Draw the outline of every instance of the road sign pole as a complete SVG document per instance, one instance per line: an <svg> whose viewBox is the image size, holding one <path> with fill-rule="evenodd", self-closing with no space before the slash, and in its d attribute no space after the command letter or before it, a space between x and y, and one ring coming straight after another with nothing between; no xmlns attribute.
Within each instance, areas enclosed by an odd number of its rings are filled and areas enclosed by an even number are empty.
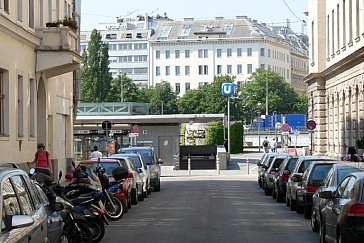
<svg viewBox="0 0 364 243"><path fill-rule="evenodd" d="M228 139L228 153L230 156L230 96L228 96L228 102L227 100L228 104L227 102L228 106L228 119L227 123L228 129L227 135Z"/></svg>

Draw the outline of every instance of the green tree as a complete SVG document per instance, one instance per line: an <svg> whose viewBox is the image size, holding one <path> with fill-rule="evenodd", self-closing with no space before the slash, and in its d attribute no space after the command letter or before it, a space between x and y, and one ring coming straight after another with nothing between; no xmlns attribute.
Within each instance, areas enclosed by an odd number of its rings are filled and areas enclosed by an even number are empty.
<svg viewBox="0 0 364 243"><path fill-rule="evenodd" d="M293 113L304 112L307 108L307 103L304 97L297 94L291 85L286 82L283 77L269 69L268 70L262 69L257 69L249 78L247 82L240 87L240 95L242 102L241 104L245 111L244 116L245 120L249 119L250 113L256 113L257 109L263 114L265 113L266 93L266 82L268 82L268 110L271 114L273 112L280 113Z"/></svg>
<svg viewBox="0 0 364 243"><path fill-rule="evenodd" d="M112 76L109 70L108 64L109 66L108 44L103 43L101 38L101 34L95 29L91 33L90 41L89 41L87 50L84 51L83 56L83 64L81 68L81 100L85 102L105 102L109 101L109 97L111 86Z"/></svg>
<svg viewBox="0 0 364 243"><path fill-rule="evenodd" d="M173 91L169 82L165 81L161 81L161 83L158 83L155 87L147 88L142 89L139 94L139 101L149 103L150 114L177 114L177 107L176 103L177 97ZM162 111L163 108L163 113Z"/></svg>
<svg viewBox="0 0 364 243"><path fill-rule="evenodd" d="M108 100L111 102L136 102L138 101L138 97L139 91L138 87L133 81L133 80L124 73L122 75L118 75L117 78L114 78L111 84L111 87Z"/></svg>

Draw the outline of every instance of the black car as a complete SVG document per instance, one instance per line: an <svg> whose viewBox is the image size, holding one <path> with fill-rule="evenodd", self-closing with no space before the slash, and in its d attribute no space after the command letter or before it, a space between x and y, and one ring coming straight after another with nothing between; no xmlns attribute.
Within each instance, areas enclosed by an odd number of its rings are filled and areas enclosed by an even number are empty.
<svg viewBox="0 0 364 243"><path fill-rule="evenodd" d="M273 192L276 198L277 202L280 202L284 200L286 195L286 186L289 176L294 168L297 162L299 156L295 156L289 155L283 162L279 168L279 170L274 179Z"/></svg>
<svg viewBox="0 0 364 243"><path fill-rule="evenodd" d="M298 213L304 213L304 218L309 219L311 215L312 205L312 199L313 195L319 187L323 185L323 182L329 171L336 162L332 161L316 161L312 162L304 173L302 177L301 186L297 188L297 207L296 209Z"/></svg>
<svg viewBox="0 0 364 243"><path fill-rule="evenodd" d="M153 147L143 146L145 147L132 147L120 148L118 152L119 153L137 153L141 155L146 162L148 170L150 173L150 184L152 188L153 186L154 191L160 191L160 181L161 169L160 164L162 164L163 163L161 159L157 159L157 157Z"/></svg>
<svg viewBox="0 0 364 243"><path fill-rule="evenodd" d="M335 191L323 191L319 193L320 197L329 201L321 211L322 218L320 224L320 241L325 242L360 243L364 242L364 172L355 172L347 176L339 185Z"/></svg>
<svg viewBox="0 0 364 243"><path fill-rule="evenodd" d="M361 171L355 165L355 163L342 163L334 164L328 173L325 179L324 178L323 186L319 187L313 196L312 201L311 227L314 232L319 232L319 225L321 220L320 213L321 209L325 206L328 200L319 197L319 193L325 191L333 191L337 189L337 187L346 176L351 173Z"/></svg>

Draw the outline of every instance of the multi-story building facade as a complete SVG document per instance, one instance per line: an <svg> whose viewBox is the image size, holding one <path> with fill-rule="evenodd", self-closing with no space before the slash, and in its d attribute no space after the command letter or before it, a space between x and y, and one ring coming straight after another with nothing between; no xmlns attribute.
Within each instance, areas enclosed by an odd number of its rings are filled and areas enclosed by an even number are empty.
<svg viewBox="0 0 364 243"><path fill-rule="evenodd" d="M355 141L359 138L364 137L364 58L364 28L363 1L355 0L325 0L317 1L309 0L309 20L308 24L309 30L310 54L310 75L305 79L308 85L309 109L309 117L315 120L317 124L314 134L313 149L314 153L340 156L346 153L349 146L355 146Z"/></svg>
<svg viewBox="0 0 364 243"><path fill-rule="evenodd" d="M110 60L109 68L114 78L125 73L137 84L142 87L148 87L148 40L152 33L152 29L154 28L154 18L144 15L146 16L139 16L135 19L119 18L116 23L110 23L100 24L97 28L102 37L102 41L109 45L109 62ZM92 31L81 31L81 52L86 50Z"/></svg>
<svg viewBox="0 0 364 243"><path fill-rule="evenodd" d="M149 41L149 81L152 86L164 80L169 82L176 92L182 95L190 89L194 89L212 82L215 76L222 75L232 75L236 77L235 83L239 84L246 81L251 74L258 68L269 68L282 75L288 83L292 83L297 90L302 92L304 86L303 77L308 74L308 66L307 45L296 35L291 32L287 32L287 28L273 28L241 15L235 19L224 19L219 17L214 20L203 20L185 19L181 21L166 21L158 23L154 34ZM293 65L298 61L305 65Z"/></svg>
<svg viewBox="0 0 364 243"><path fill-rule="evenodd" d="M33 160L38 143L44 143L51 155L51 160L55 172L61 169L65 170L68 161L70 163L73 157L73 127L74 87L77 81L75 71L79 69L81 59L79 55L79 37L76 31L65 26L51 27L46 27L46 23L62 19L66 16L76 18L79 22L80 6L80 1L72 0L59 1L55 0L44 1L24 0L13 1L5 0L0 2L0 136L0 161L6 161L20 163Z"/></svg>

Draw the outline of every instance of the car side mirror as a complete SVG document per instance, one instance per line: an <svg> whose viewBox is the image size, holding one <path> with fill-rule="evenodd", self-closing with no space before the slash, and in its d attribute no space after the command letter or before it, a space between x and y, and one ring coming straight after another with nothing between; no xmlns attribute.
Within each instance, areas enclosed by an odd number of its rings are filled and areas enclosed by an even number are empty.
<svg viewBox="0 0 364 243"><path fill-rule="evenodd" d="M51 204L53 211L62 211L64 208L63 204L59 202L54 202Z"/></svg>
<svg viewBox="0 0 364 243"><path fill-rule="evenodd" d="M298 174L293 174L291 178L292 181L295 182L301 182L302 180L302 175L301 175L297 173Z"/></svg>
<svg viewBox="0 0 364 243"><path fill-rule="evenodd" d="M331 191L323 191L319 192L319 197L325 199L330 199L334 198L334 193Z"/></svg>
<svg viewBox="0 0 364 243"><path fill-rule="evenodd" d="M158 164L163 164L163 161L160 159L158 159Z"/></svg>
<svg viewBox="0 0 364 243"><path fill-rule="evenodd" d="M31 168L29 171L30 176L31 175L34 175L35 173L35 168Z"/></svg>
<svg viewBox="0 0 364 243"><path fill-rule="evenodd" d="M59 171L58 181L59 180L61 179L63 174L62 171Z"/></svg>
<svg viewBox="0 0 364 243"><path fill-rule="evenodd" d="M280 169L278 168L273 169L277 172L279 172Z"/></svg>
<svg viewBox="0 0 364 243"><path fill-rule="evenodd" d="M6 216L5 217L5 224L8 230L12 230L13 229L27 227L35 223L32 217L28 215L8 215Z"/></svg>
<svg viewBox="0 0 364 243"><path fill-rule="evenodd" d="M140 168L137 169L138 173L143 173L143 170Z"/></svg>

